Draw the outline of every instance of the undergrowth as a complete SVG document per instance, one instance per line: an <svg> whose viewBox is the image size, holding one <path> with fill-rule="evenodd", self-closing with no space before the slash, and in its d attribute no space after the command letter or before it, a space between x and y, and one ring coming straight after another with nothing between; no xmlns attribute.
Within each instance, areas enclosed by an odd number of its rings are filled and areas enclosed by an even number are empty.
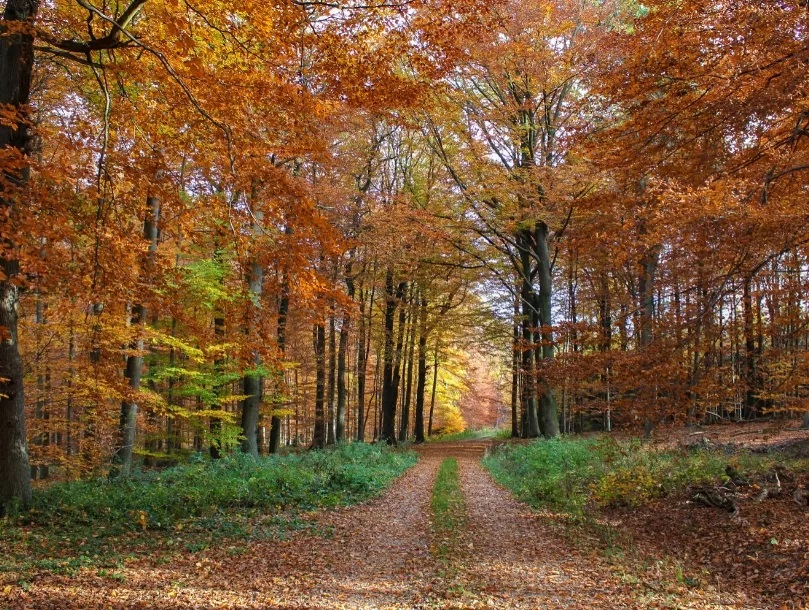
<svg viewBox="0 0 809 610"><path fill-rule="evenodd" d="M501 448L485 459L484 463L497 482L508 488L520 499L535 507L548 507L582 517L588 507L638 506L656 498L668 495L691 485L700 485L722 480L727 465L732 464L741 472L752 473L770 470L776 462L769 456L742 451L728 455L720 449L700 449L660 450L636 440L625 442L608 437L594 439L568 438L538 441L527 445L511 445Z"/></svg>
<svg viewBox="0 0 809 610"><path fill-rule="evenodd" d="M159 472L137 473L127 480L88 480L56 484L35 491L31 511L0 522L0 571L22 573L33 568L66 571L89 565L117 565L124 555L156 546L177 550L199 551L224 539L253 539L280 535L304 525L298 514L304 511L360 502L379 493L396 477L416 461L416 454L358 443L341 445L329 450L258 458L242 455L170 468Z"/></svg>

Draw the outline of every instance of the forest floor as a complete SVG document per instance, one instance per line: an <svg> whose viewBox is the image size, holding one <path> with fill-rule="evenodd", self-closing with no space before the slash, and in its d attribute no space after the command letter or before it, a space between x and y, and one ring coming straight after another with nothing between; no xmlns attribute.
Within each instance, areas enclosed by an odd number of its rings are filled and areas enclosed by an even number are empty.
<svg viewBox="0 0 809 610"><path fill-rule="evenodd" d="M722 510L696 505L692 499L693 492L686 489L638 507L621 507L603 511L601 517L615 537L617 544L648 566L642 583L650 589L662 590L661 582L656 582L653 573L660 565L676 572L676 582L696 590L708 583L715 591L736 592L740 607L788 609L809 608L809 522L805 497L796 499L794 492L809 488L809 472L806 467L809 456L809 431L799 429L796 421L755 422L708 426L698 429L678 428L662 432L655 445L661 448L687 448L701 445L722 451L730 462L741 452L754 452L787 467L780 471L783 492L757 500L758 484L772 486L760 477L752 477L753 488L738 499L739 514L732 517Z"/></svg>
<svg viewBox="0 0 809 610"><path fill-rule="evenodd" d="M687 557L667 558L664 537L677 528L678 506L666 522L666 507L641 512L631 527L641 533L639 548L651 545L658 527L657 546L648 553L617 551L561 514L534 510L514 499L509 492L494 483L479 461L491 440L429 444L418 448L422 458L379 498L358 506L311 513L311 526L284 539L231 546L226 544L195 553L187 552L127 559L114 574L86 568L70 576L42 572L23 586L7 585L0 592L0 608L151 608L167 610L185 608L370 609L487 608L690 608L709 609L800 608L804 605L768 605L766 592L744 581L728 582L719 587L708 578L697 581L687 576L691 570ZM437 553L437 534L432 520L430 500L439 467L446 458L456 458L463 512L462 526L449 554Z"/></svg>

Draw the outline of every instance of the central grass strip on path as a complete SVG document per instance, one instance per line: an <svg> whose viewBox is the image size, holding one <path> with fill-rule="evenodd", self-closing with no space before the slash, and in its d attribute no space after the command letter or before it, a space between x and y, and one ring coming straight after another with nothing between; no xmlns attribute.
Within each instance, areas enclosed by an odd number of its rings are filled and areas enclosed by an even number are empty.
<svg viewBox="0 0 809 610"><path fill-rule="evenodd" d="M463 585L458 580L459 574L461 537L467 521L466 509L460 487L458 464L457 458L446 458L440 465L431 495L432 535L431 553L437 558L441 565L440 575L448 595L463 593Z"/></svg>

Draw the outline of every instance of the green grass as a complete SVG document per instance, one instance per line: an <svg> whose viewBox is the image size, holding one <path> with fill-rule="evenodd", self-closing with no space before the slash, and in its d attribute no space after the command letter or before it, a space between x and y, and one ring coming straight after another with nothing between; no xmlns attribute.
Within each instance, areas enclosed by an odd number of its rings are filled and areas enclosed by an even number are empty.
<svg viewBox="0 0 809 610"><path fill-rule="evenodd" d="M358 443L338 446L329 450L259 458L237 455L220 460L174 467L163 471L138 474L127 480L89 480L56 484L36 491L30 512L0 522L0 572L24 573L34 568L69 572L84 566L118 567L121 558L156 546L177 551L198 551L228 539L242 540L278 536L304 526L298 515L304 511L360 502L379 493L417 460L414 453Z"/></svg>
<svg viewBox="0 0 809 610"><path fill-rule="evenodd" d="M433 552L442 561L448 561L459 542L461 532L465 524L465 508L460 488L460 483L458 473L458 464L456 458L447 458L440 465L432 492L431 499L432 527L434 539Z"/></svg>
<svg viewBox="0 0 809 610"><path fill-rule="evenodd" d="M490 428L484 428L476 430L468 429L461 432L439 435L435 435L429 438L427 442L452 442L468 440L473 440L483 438L508 438L510 435L510 430Z"/></svg>
<svg viewBox="0 0 809 610"><path fill-rule="evenodd" d="M742 451L729 455L720 450L706 449L659 450L638 441L621 442L607 436L595 439L568 438L538 441L527 445L510 445L485 458L484 463L497 482L509 488L520 499L536 507L547 507L580 516L586 513L588 507L635 506L691 486L723 481L725 467L732 462L741 472L752 474L769 470L776 462L774 457Z"/></svg>

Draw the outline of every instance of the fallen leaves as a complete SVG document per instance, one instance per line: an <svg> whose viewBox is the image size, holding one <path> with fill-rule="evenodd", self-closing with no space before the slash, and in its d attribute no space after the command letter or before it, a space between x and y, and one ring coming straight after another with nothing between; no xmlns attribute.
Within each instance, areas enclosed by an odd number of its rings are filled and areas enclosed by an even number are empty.
<svg viewBox="0 0 809 610"><path fill-rule="evenodd" d="M86 567L72 576L41 573L24 588L9 584L0 590L0 606L12 609L153 608L168 610L191 608L368 609L412 610L477 608L552 609L558 608L607 609L636 608L750 609L768 607L774 598L792 610L791 601L805 599L809 556L804 513L796 509L790 495L753 504L759 512L745 511L742 519L731 522L723 512L687 504L684 497L671 498L640 509L613 511L612 527L631 535L635 545L651 559L639 574L618 557L608 558L591 543L573 544L565 517L548 511L532 511L494 483L478 462L485 446L460 443L424 447L421 462L407 472L381 497L367 504L310 514L311 527L282 540L256 542L245 548L220 546L196 553L178 552L168 564L149 557L132 559L106 577ZM441 459L454 454L458 458L460 487L466 509L465 526L452 550L455 569L451 582L442 577L440 564L430 553L430 494Z"/></svg>

